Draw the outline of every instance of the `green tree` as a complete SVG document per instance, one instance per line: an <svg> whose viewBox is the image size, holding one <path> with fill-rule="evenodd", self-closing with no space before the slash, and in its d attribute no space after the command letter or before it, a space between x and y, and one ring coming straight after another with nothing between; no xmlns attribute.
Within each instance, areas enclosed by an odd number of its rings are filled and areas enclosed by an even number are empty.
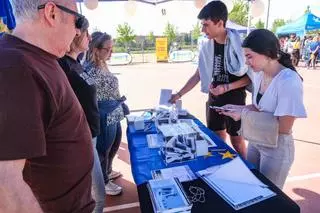
<svg viewBox="0 0 320 213"><path fill-rule="evenodd" d="M262 22L260 18L259 20L255 25L256 28L259 29L264 29L265 24L263 21Z"/></svg>
<svg viewBox="0 0 320 213"><path fill-rule="evenodd" d="M164 34L167 37L168 41L168 45L170 48L171 43L175 41L177 37L178 32L177 27L172 24L170 24L169 21L165 27Z"/></svg>
<svg viewBox="0 0 320 213"><path fill-rule="evenodd" d="M147 39L149 43L153 44L155 40L155 37L153 32L152 31L147 35Z"/></svg>
<svg viewBox="0 0 320 213"><path fill-rule="evenodd" d="M130 43L135 41L136 34L135 36L133 29L130 27L128 23L124 23L123 25L119 24L117 27L117 41L125 46L126 50L129 47Z"/></svg>
<svg viewBox="0 0 320 213"><path fill-rule="evenodd" d="M247 26L248 20L248 7L247 0L235 0L234 3L233 9L231 11L228 16L229 16L229 20L230 20L240 25Z"/></svg>
<svg viewBox="0 0 320 213"><path fill-rule="evenodd" d="M286 24L285 20L283 19L275 19L272 25L272 32L274 32L275 33L278 27L280 27Z"/></svg>
<svg viewBox="0 0 320 213"><path fill-rule="evenodd" d="M192 40L196 40L200 37L201 33L201 27L199 22L197 22L197 24L193 26L193 29L191 34Z"/></svg>

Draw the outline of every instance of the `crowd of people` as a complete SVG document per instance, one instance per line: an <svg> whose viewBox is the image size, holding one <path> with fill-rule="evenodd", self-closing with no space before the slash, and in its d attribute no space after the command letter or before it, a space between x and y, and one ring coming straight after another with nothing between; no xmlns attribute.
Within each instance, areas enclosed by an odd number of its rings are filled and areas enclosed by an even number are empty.
<svg viewBox="0 0 320 213"><path fill-rule="evenodd" d="M119 195L123 188L111 181L122 174L113 170L112 163L121 142L122 132L120 122L127 112L124 102L126 98L119 92L119 82L116 76L111 73L106 61L111 57L113 45L111 36L103 32L95 32L90 35L88 31L89 23L85 17L77 12L76 1L58 0L41 4L42 0L12 0L17 25L12 34L5 34L0 39L0 57L3 59L0 68L0 212L25 212L27 206L27 212L61 212L102 213L105 205L105 195ZM226 29L228 14L225 4L219 1L212 1L201 10L198 16L202 24L202 30L209 39L201 44L198 67L194 74L180 91L169 99L173 103L191 90L201 81L201 91L208 94L207 111L207 126L225 141L228 132L232 144L236 151L250 162L280 188L282 188L294 159L294 145L292 135L292 127L296 118L307 117L303 102L302 80L293 65L289 54L283 52L275 35L267 30L254 30L242 43L239 34L235 31ZM249 87L253 95L252 104L245 105L246 91ZM212 110L209 106L222 106L224 110ZM244 139L248 139L249 147L245 146Z"/></svg>
<svg viewBox="0 0 320 213"><path fill-rule="evenodd" d="M319 63L320 59L320 33L316 34L318 35L307 35L302 38L304 39L300 39L300 37L295 35L295 34L290 35L290 39L289 37L280 37L279 39L281 47L281 50L291 55L292 62L294 66L298 66L300 59L304 60L305 67L310 68L316 69L316 64Z"/></svg>

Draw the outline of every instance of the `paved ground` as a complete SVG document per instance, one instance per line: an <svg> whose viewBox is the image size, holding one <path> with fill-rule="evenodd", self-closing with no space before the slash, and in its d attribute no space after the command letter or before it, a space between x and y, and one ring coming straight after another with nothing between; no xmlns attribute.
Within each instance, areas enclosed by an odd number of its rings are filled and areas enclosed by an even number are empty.
<svg viewBox="0 0 320 213"><path fill-rule="evenodd" d="M299 70L304 79L304 100L308 114L308 119L300 119L295 122L294 131L294 135L296 148L295 161L284 188L285 193L298 203L301 208L301 213L315 213L320 212L320 166L319 162L320 158L320 112L318 99L320 92L320 67L316 70L307 70L301 67ZM132 65L111 67L112 72L116 73L119 79L120 83L121 92L127 96L128 102L131 109L140 109L153 107L158 104L160 88L170 88L174 90L178 90L194 72L196 65L192 63L177 63L173 64L161 63L137 63ZM114 168L123 172L123 177L115 181L124 187L123 195L107 198L107 206L104 212L123 213L136 213L140 212L136 188L131 175L130 160L127 145L125 134L122 139L122 144L114 163ZM206 100L206 95L200 93L199 85L192 91L183 97L183 107L187 109L201 120L204 121L204 104ZM123 131L127 127L123 122ZM248 95L248 103L250 103L250 95Z"/></svg>

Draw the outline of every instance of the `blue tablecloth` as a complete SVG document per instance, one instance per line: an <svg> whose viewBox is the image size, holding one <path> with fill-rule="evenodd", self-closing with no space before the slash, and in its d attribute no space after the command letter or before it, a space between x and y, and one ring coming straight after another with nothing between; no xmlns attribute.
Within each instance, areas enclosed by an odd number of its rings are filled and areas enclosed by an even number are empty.
<svg viewBox="0 0 320 213"><path fill-rule="evenodd" d="M231 160L230 158L222 159L221 153L226 151L212 151L212 156L198 157L196 159L179 163L174 163L166 165L163 159L160 154L160 149L150 149L147 142L146 135L148 134L152 134L157 132L154 123L151 123L152 127L149 131L136 131L132 123L128 123L127 134L129 151L130 153L131 167L134 180L137 185L139 185L146 182L152 178L151 171L157 169L179 166L184 165L188 165L193 172L199 171L211 166L225 163ZM232 149L214 133L203 125L198 119L194 118L195 123L199 126L201 130L205 133L214 141L217 146L211 149L225 149L233 154L237 153ZM249 164L246 164L251 168L253 167Z"/></svg>

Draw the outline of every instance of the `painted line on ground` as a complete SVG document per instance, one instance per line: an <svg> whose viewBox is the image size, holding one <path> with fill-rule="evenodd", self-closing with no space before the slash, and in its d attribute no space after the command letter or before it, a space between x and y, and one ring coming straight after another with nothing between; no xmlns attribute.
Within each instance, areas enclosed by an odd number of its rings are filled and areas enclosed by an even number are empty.
<svg viewBox="0 0 320 213"><path fill-rule="evenodd" d="M295 141L306 143L314 145L320 145L320 142L310 141L303 140L299 139L296 139L294 138Z"/></svg>
<svg viewBox="0 0 320 213"><path fill-rule="evenodd" d="M299 176L288 177L286 181L287 182L292 182L306 180L316 178L320 178L320 173L314 173L312 174L311 174Z"/></svg>
<svg viewBox="0 0 320 213"><path fill-rule="evenodd" d="M104 213L106 212L110 212L120 210L131 208L138 207L140 206L139 202L134 202L136 203L132 203L120 205L109 207L104 208L103 211Z"/></svg>

